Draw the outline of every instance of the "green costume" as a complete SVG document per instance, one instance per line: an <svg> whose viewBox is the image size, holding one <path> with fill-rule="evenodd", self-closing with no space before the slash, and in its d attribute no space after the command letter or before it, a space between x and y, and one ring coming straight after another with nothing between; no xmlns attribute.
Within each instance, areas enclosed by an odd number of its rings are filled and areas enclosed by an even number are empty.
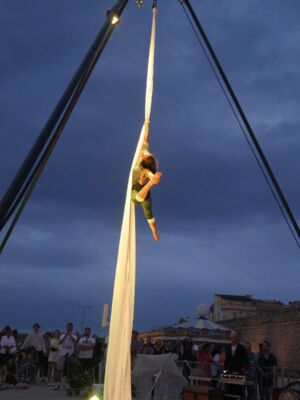
<svg viewBox="0 0 300 400"><path fill-rule="evenodd" d="M135 204L140 204L143 209L144 215L148 222L155 222L155 220L152 211L152 202L150 192L150 190L146 198L141 202L136 199L137 195L146 184L148 180L146 180L144 184L140 183L142 173L144 169L143 168L141 164L141 162L138 162L140 163L136 165L133 170L133 179L132 188L131 199L134 203ZM149 146L148 144L144 144L142 148L142 152L149 152Z"/></svg>

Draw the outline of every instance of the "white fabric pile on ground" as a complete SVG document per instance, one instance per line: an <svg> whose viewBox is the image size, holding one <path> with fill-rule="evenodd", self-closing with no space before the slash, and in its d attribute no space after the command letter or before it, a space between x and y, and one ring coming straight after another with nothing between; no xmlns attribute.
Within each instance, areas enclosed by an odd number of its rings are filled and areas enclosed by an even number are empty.
<svg viewBox="0 0 300 400"><path fill-rule="evenodd" d="M152 356L144 355L138 355L132 373L132 382L135 388L135 400L148 400L152 399L151 394L155 379L157 379L153 391L153 400L175 400L179 399L184 386L188 384L181 371L175 362L176 356L170 353L171 354L157 355Z"/></svg>

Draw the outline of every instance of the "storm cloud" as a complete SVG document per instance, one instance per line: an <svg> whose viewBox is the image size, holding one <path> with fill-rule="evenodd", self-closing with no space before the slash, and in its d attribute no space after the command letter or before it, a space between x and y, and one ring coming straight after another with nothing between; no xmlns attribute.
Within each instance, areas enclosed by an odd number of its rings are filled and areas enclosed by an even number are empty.
<svg viewBox="0 0 300 400"><path fill-rule="evenodd" d="M151 130L151 148L158 158L163 175L161 183L153 193L154 209L161 233L159 245L152 240L141 212L137 209L138 253L135 328L143 329L175 322L183 315L192 315L197 303L210 303L215 292L252 293L258 297L288 301L298 299L299 252L229 107L214 77L178 2L169 0L161 0L159 4L155 85ZM45 330L63 326L69 320L80 323L80 305L93 305L85 321L99 331L102 304L111 302L116 257L129 168L143 118L146 68L151 21L151 1L146 0L141 10L131 1L101 58L0 260L1 324L10 324L26 331L38 319ZM300 5L298 1L220 0L194 0L193 4L240 100L298 221L300 217L299 197L300 103L299 82ZM29 1L1 0L0 29L0 152L0 194L3 194L103 22L106 11L113 5L107 0L83 2L78 0Z"/></svg>

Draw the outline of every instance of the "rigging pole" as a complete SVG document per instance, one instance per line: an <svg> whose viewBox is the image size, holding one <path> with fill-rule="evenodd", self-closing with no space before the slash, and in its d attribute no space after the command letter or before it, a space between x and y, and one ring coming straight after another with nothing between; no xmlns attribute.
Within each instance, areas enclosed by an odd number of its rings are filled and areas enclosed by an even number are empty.
<svg viewBox="0 0 300 400"><path fill-rule="evenodd" d="M118 22L121 15L129 0L119 0L107 14L106 20L104 24L70 82L39 135L31 149L0 202L0 231L2 229L14 210L16 209L18 204L22 199L22 195L26 194L27 187L30 185L31 181L34 177L34 173L28 178L33 169L38 162L40 155L51 138L52 132L58 123L65 125L71 113L64 114L66 119L62 122L62 116L67 107L74 98L74 94L79 85L84 86L80 89L82 91L109 38ZM73 109L79 97L78 96L72 109Z"/></svg>

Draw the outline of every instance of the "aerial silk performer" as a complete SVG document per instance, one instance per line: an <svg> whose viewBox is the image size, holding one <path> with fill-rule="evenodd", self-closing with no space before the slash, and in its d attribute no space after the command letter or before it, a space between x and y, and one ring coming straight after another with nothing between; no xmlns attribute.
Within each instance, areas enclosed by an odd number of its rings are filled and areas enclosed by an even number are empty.
<svg viewBox="0 0 300 400"><path fill-rule="evenodd" d="M153 234L155 240L159 241L160 237L158 233L155 219L152 210L152 202L150 190L159 183L162 173L157 171L157 162L153 154L149 153L149 146L148 142L149 134L149 121L145 121L145 129L143 145L137 164L133 169L132 186L132 191L131 198L134 204L140 204L143 209L144 215Z"/></svg>
<svg viewBox="0 0 300 400"><path fill-rule="evenodd" d="M157 7L152 7L152 29L148 65L146 90L145 121L142 128L129 175L125 205L120 238L116 270L110 323L104 388L104 400L131 400L131 340L133 323L134 307L136 260L135 204L138 201L147 212L151 207L151 199L149 204L149 191L160 180L160 174L151 172L148 164L141 164L149 157L147 145L152 101L156 21ZM149 224L154 234L159 238L154 221L150 219ZM154 176L144 171L149 170ZM140 181L141 188L136 185ZM146 200L149 205L142 204Z"/></svg>

